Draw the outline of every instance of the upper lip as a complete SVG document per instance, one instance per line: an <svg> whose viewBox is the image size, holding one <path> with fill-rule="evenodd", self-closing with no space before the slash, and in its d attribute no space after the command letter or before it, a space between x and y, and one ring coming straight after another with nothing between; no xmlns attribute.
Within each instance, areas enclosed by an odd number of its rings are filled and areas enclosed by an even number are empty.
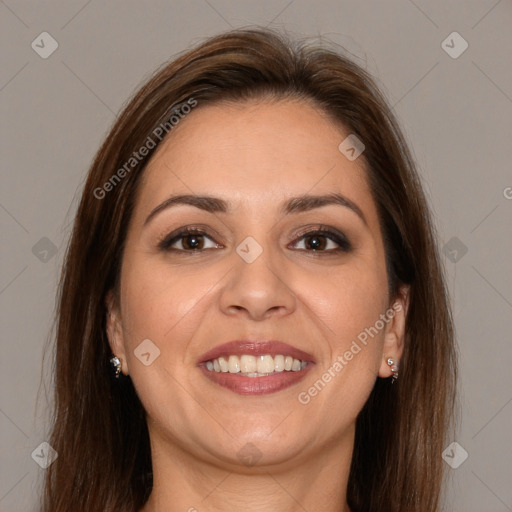
<svg viewBox="0 0 512 512"><path fill-rule="evenodd" d="M198 364L204 363L222 356L236 355L240 356L246 354L257 356L262 355L269 355L274 356L280 354L308 362L315 362L312 355L304 351L294 347L284 342L273 340L264 340L260 341L250 340L234 340L217 346L200 356Z"/></svg>

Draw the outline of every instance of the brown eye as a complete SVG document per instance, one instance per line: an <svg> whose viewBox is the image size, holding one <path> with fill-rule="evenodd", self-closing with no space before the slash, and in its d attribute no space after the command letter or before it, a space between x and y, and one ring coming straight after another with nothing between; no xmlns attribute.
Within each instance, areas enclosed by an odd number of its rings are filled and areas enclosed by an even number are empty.
<svg viewBox="0 0 512 512"><path fill-rule="evenodd" d="M327 247L328 243L327 242L326 237L325 237L321 235L312 235L305 237L305 245L307 249L316 250L323 250Z"/></svg>
<svg viewBox="0 0 512 512"><path fill-rule="evenodd" d="M315 230L303 234L294 245L294 248L310 252L326 252L324 253L347 252L353 248L350 243L343 233L329 230Z"/></svg>
<svg viewBox="0 0 512 512"><path fill-rule="evenodd" d="M219 248L220 246L214 242L212 238L203 231L195 229L183 229L178 232L173 232L162 240L158 245L160 249L165 251L188 252L199 252L208 249L215 248Z"/></svg>
<svg viewBox="0 0 512 512"><path fill-rule="evenodd" d="M188 235L182 238L182 246L186 249L202 249L204 245L204 240L203 235L191 234L193 235Z"/></svg>

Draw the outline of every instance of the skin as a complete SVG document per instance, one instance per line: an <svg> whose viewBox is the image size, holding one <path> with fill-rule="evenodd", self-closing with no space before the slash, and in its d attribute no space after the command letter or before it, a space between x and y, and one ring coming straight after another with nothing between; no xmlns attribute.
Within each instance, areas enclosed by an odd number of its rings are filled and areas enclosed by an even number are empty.
<svg viewBox="0 0 512 512"><path fill-rule="evenodd" d="M143 512L178 511L350 511L346 501L346 490L353 449L356 419L378 378L392 376L386 358L401 359L408 290L403 289L398 298L389 298L384 249L376 206L370 194L362 157L350 162L337 148L348 134L306 101L256 101L196 107L170 134L147 164L128 231L122 266L119 300L109 292L107 329L112 352L122 359L122 372L130 375L147 413L152 450L154 488ZM208 380L196 366L200 356L213 347L234 339L279 339L314 355L316 365L300 383L278 392L260 396L241 396ZM310 388L363 331L374 324L394 303L403 307L307 405L299 403L298 394ZM291 196L340 193L359 207L366 221L346 206L330 205L299 213L282 214L279 207ZM231 203L230 213L209 213L188 204L162 210L144 225L150 212L174 193L215 196ZM185 250L187 240L179 239L173 245L180 253L158 249L159 240L180 227L198 225L208 232L202 251ZM350 252L331 252L339 245L322 237L327 244L314 252L303 233L317 229L319 223L343 231L353 247ZM239 256L235 248L250 235L264 250L250 265ZM146 367L133 352L147 338L159 348L161 355ZM261 457L256 465L248 466L236 454L248 443L253 443Z"/></svg>

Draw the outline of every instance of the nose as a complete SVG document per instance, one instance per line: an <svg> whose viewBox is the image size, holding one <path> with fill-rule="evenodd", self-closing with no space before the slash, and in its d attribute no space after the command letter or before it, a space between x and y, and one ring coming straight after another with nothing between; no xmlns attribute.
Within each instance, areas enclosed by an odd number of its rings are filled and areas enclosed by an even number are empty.
<svg viewBox="0 0 512 512"><path fill-rule="evenodd" d="M238 315L244 315L252 320L259 321L272 317L286 316L293 312L296 307L297 299L286 279L286 267L284 262L271 259L268 251L264 251L255 261L247 262L237 254L233 254L233 269L228 274L227 280L220 296L220 306L222 311L229 316Z"/></svg>

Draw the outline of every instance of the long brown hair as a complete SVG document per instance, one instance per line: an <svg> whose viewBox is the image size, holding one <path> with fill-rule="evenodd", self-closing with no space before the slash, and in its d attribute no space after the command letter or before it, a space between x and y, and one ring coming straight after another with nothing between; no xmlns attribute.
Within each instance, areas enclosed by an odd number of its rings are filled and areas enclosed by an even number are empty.
<svg viewBox="0 0 512 512"><path fill-rule="evenodd" d="M43 512L137 511L146 501L153 487L149 441L144 411L129 377L114 381L109 363L110 351L105 329L105 297L108 291L118 289L123 246L140 178L159 141L140 159L129 161L159 127L164 126L179 106L194 101L200 106L221 101L240 101L257 97L294 98L308 100L365 143L364 161L384 236L391 296L396 295L402 283L410 286L404 350L399 381L391 387L388 379L379 379L357 420L354 450L346 497L353 512L438 512L443 480L443 462L441 456L452 421L455 402L456 356L452 319L432 219L411 155L391 110L367 71L339 52L292 42L272 31L256 29L232 31L210 39L159 69L124 108L94 159L83 190L65 260L59 290L55 353L55 402L50 443L60 456L46 472Z"/></svg>

